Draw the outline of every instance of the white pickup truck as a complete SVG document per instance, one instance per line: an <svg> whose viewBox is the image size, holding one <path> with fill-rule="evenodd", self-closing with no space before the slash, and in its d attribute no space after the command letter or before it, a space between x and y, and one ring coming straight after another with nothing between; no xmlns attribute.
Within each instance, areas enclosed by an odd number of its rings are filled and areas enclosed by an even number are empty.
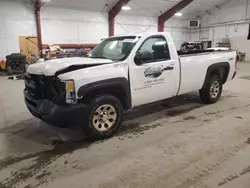
<svg viewBox="0 0 250 188"><path fill-rule="evenodd" d="M107 38L84 58L69 58L46 61L37 63L29 66L25 77L25 88L24 93L26 105L31 113L36 117L51 125L63 127L77 123L81 126L84 134L91 139L102 139L110 137L116 132L122 123L124 112L137 106L158 101L169 98L196 90L200 90L200 96L202 101L208 104L217 102L221 96L223 84L235 77L237 65L236 52L232 51L224 52L211 52L201 51L190 54L179 54L170 35L166 33L156 33L148 35L130 35Z"/></svg>

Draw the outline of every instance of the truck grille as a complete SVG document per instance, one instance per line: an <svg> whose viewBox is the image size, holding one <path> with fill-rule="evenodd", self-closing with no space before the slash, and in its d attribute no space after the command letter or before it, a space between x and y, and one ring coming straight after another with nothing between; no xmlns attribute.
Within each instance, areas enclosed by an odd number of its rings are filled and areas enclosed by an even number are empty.
<svg viewBox="0 0 250 188"><path fill-rule="evenodd" d="M64 83L54 77L50 77L41 75L35 75L26 73L25 76L25 88L29 93L31 96L37 99L46 99L52 101L59 101L63 100L65 95L64 88L65 88Z"/></svg>

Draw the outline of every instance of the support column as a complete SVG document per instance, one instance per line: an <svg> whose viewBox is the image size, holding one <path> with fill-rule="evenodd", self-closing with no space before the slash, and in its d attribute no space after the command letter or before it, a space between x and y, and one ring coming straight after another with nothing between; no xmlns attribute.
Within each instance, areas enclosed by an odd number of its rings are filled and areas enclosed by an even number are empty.
<svg viewBox="0 0 250 188"><path fill-rule="evenodd" d="M42 39L41 24L40 12L42 5L42 4L41 0L36 0L35 9L36 20L37 32L38 42L39 56L42 57Z"/></svg>
<svg viewBox="0 0 250 188"><path fill-rule="evenodd" d="M158 19L158 32L164 32L164 20L160 19Z"/></svg>
<svg viewBox="0 0 250 188"><path fill-rule="evenodd" d="M115 18L114 17L110 17L109 20L109 36L114 36L115 24Z"/></svg>
<svg viewBox="0 0 250 188"><path fill-rule="evenodd" d="M119 13L124 5L125 5L131 0L119 0L116 4L108 13L109 29L109 36L114 36L115 22L115 18Z"/></svg>
<svg viewBox="0 0 250 188"><path fill-rule="evenodd" d="M177 4L167 11L160 16L158 18L158 30L159 32L163 32L164 30L164 23L169 19L175 15L175 13L179 12L181 10L187 6L192 2L194 1L192 0L183 0Z"/></svg>

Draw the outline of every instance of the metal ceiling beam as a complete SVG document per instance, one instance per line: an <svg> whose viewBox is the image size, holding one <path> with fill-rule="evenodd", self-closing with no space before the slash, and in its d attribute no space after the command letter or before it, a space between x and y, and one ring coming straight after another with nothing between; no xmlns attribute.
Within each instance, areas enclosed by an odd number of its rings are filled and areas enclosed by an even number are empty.
<svg viewBox="0 0 250 188"><path fill-rule="evenodd" d="M160 16L158 18L158 30L159 32L163 32L164 30L164 23L169 19L175 15L175 13L179 12L180 11L187 6L192 2L194 1L192 0L183 0L177 4L167 11Z"/></svg>
<svg viewBox="0 0 250 188"><path fill-rule="evenodd" d="M42 55L42 39L41 26L41 22L40 13L42 5L43 5L42 0L36 0L35 5L35 10L36 20L37 30L38 46L40 58Z"/></svg>
<svg viewBox="0 0 250 188"><path fill-rule="evenodd" d="M109 36L114 36L115 20L115 18L119 13L124 5L128 4L130 0L119 0L113 8L108 12L109 28Z"/></svg>

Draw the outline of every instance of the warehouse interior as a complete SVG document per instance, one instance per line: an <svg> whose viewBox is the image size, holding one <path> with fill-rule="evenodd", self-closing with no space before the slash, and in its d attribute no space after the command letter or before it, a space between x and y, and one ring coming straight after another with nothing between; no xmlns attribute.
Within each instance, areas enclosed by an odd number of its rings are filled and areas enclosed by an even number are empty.
<svg viewBox="0 0 250 188"><path fill-rule="evenodd" d="M55 188L135 188L139 187L148 188L250 188L250 116L250 0L244 0L70 0L0 0L0 188L38 188L42 187ZM167 66L160 64L159 59L154 62L161 66L151 68L152 57L142 51L137 57L146 40L160 35L167 43L168 59L163 60ZM120 40L128 44L134 43L123 58L94 57L105 41ZM33 96L40 104L38 111L52 104L53 109L61 107L61 99L65 100L62 106L66 113L57 115L59 119L66 123L70 122L70 126L52 126L52 120L43 119L47 114L40 115L30 109L28 103L32 104ZM62 92L52 98L46 98L48 94L37 89L34 95L28 92L28 87L36 88L30 81L34 77L43 83L48 93ZM94 128L81 130L87 126L75 118L83 107L89 111L80 115L92 122ZM111 134L105 122L113 122L105 117L114 117L117 126ZM87 134L95 128L100 130L99 139L89 139ZM135 58L149 58L149 66L137 63ZM99 105L103 98L111 103L102 105L107 109L104 113ZM170 91L170 87L174 88L169 97L160 97L164 90ZM211 95L208 102L206 91L219 96L213 101ZM159 39L150 49L155 56L155 44L163 44ZM75 111L71 117L66 115L72 105ZM50 80L55 81L50 88L46 85ZM114 86L123 83L129 89ZM97 113L99 119L89 119ZM104 82L110 79L114 85ZM100 94L103 85L108 86ZM66 91L61 92L61 87L66 87ZM145 75L141 81L139 73ZM214 77L220 80L212 83ZM140 73L138 67L144 67ZM219 72L214 69L220 67ZM94 125L98 121L103 123ZM116 48L111 45L109 49ZM111 105L117 101L116 106Z"/></svg>
<svg viewBox="0 0 250 188"><path fill-rule="evenodd" d="M232 48L246 54L246 62L250 58L247 50L249 30L249 6L248 1L244 0L237 1L229 0L222 0L218 1L195 1L187 5L181 12L183 15L179 17L175 16L170 18L165 24L164 31L171 33L178 50L184 41L201 41L208 40L212 41L213 45L225 38L229 38ZM117 1L83 1L71 2L59 0L49 1L45 1L40 11L40 15L42 44L99 44L100 40L109 36L109 13ZM0 59L4 59L6 55L20 52L20 47L19 36L37 36L36 18L34 14L34 2L19 0L10 1L1 1L1 22L6 27L2 27L0 38L1 42ZM123 10L116 15L114 27L114 35L120 35L130 33L156 32L158 29L158 17L177 4L176 1L164 1L160 0L154 1L150 1L146 3L142 0L128 1L128 6L132 8L129 11ZM201 25L199 28L189 28L189 20L199 20ZM234 14L227 14L230 12L234 12ZM10 10L14 10L15 14Z"/></svg>

